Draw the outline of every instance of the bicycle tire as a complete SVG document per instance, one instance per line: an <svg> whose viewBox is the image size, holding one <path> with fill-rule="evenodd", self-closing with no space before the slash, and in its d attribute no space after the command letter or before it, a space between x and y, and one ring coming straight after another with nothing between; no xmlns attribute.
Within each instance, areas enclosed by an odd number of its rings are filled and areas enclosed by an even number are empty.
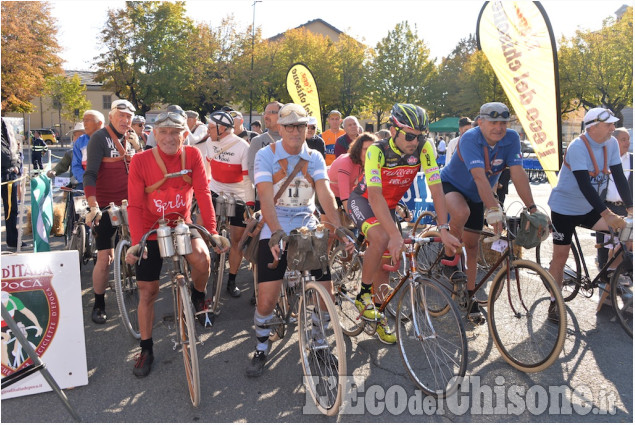
<svg viewBox="0 0 635 425"><path fill-rule="evenodd" d="M84 242L86 237L85 234L85 228L83 224L79 223L76 227L72 233L69 241L66 248L68 250L74 250L78 251L79 266L81 271L83 263L84 264L83 260L84 252Z"/></svg>
<svg viewBox="0 0 635 425"><path fill-rule="evenodd" d="M414 235L436 228L436 219L437 217L435 212L429 211L423 211L418 217L413 226L412 233ZM425 223L426 220L429 223Z"/></svg>
<svg viewBox="0 0 635 425"><path fill-rule="evenodd" d="M74 215L74 210L71 206L72 201L71 194L67 194L68 198L66 202L66 208L64 222L65 220L64 227L64 245L67 246L72 236L72 232L76 221Z"/></svg>
<svg viewBox="0 0 635 425"><path fill-rule="evenodd" d="M189 281L182 275L177 277L178 293L178 299L177 303L178 309L178 324L180 336L181 346L189 392L192 403L195 407L199 406L201 393L200 390L200 376L199 369L195 327L195 320L192 303L190 298Z"/></svg>
<svg viewBox="0 0 635 425"><path fill-rule="evenodd" d="M428 278L418 277L416 282L403 291L399 301L399 312L410 311L410 315L399 314L397 320L397 342L404 365L410 377L425 394L438 398L444 398L454 393L458 388L466 371L468 352L464 325L457 307L448 294L438 283ZM446 314L433 316L428 311L428 306L438 304L449 306Z"/></svg>
<svg viewBox="0 0 635 425"><path fill-rule="evenodd" d="M215 268L216 272L213 295L212 308L213 313L217 316L220 312L220 305L221 293L226 263L226 258L227 254L224 252L217 255L217 263ZM220 232L220 235L226 238L228 237L227 229L223 227Z"/></svg>
<svg viewBox="0 0 635 425"><path fill-rule="evenodd" d="M559 289L552 276L537 263L526 260L515 260L510 266L510 274L505 267L495 276L491 287L487 312L489 329L495 344L504 360L517 369L526 372L539 372L546 369L556 361L562 350L565 338L567 317L563 299ZM555 299L559 320L557 324L547 318L552 295Z"/></svg>
<svg viewBox="0 0 635 425"><path fill-rule="evenodd" d="M633 322L633 282L632 278L633 274L632 262L623 261L617 267L611 278L610 284L611 288L610 296L612 304L619 322L628 335L632 338L633 336L632 328Z"/></svg>
<svg viewBox="0 0 635 425"><path fill-rule="evenodd" d="M363 330L363 320L355 304L355 299L361 287L361 275L362 263L357 253L353 253L351 257L343 246L331 252L329 263L332 281L335 289L335 304L338 315L339 323L343 333L351 337L359 335Z"/></svg>
<svg viewBox="0 0 635 425"><path fill-rule="evenodd" d="M319 308L320 304L326 307L328 314L333 319L337 316L337 312L329 293L322 285L312 281L305 284L305 291L299 302L298 311L298 322L300 359L303 367L305 388L309 392L319 411L328 416L337 415L342 401L346 375L346 350L342 332L338 320L328 320Z"/></svg>
<svg viewBox="0 0 635 425"><path fill-rule="evenodd" d="M116 297L121 319L124 327L131 336L136 339L140 339L140 334L137 311L139 302L139 296L137 282L132 267L125 262L126 252L130 244L130 240L122 239L117 245L115 250L114 271L114 280Z"/></svg>
<svg viewBox="0 0 635 425"><path fill-rule="evenodd" d="M286 335L287 325L286 321L287 317L288 309L287 304L288 296L283 296L282 291L274 308L273 315L274 319L280 323L270 328L270 333L269 340L273 342L277 341L281 339Z"/></svg>
<svg viewBox="0 0 635 425"><path fill-rule="evenodd" d="M582 270L580 258L576 246L572 242L569 257L564 268L563 274L562 295L565 302L573 300L577 295L581 287L582 277ZM536 248L536 262L548 272L552 256L553 248L552 239L550 238L540 243Z"/></svg>

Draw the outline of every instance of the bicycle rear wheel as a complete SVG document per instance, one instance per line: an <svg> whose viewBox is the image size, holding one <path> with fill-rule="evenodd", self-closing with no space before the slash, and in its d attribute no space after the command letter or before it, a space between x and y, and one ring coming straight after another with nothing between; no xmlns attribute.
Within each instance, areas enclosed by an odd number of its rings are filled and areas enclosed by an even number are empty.
<svg viewBox="0 0 635 425"><path fill-rule="evenodd" d="M509 274L504 267L494 278L490 292L487 313L490 333L502 357L511 365L524 372L540 372L555 362L562 350L566 329L566 312L561 294L552 276L536 263L525 260L515 260L510 267ZM548 319L552 295L555 299L555 311L559 318L558 324Z"/></svg>
<svg viewBox="0 0 635 425"><path fill-rule="evenodd" d="M134 266L130 266L125 262L126 252L130 245L130 241L122 238L116 246L114 265L114 275L116 298L120 314L124 327L131 336L136 339L140 339L140 335L137 312L139 301L138 287L134 271Z"/></svg>
<svg viewBox="0 0 635 425"><path fill-rule="evenodd" d="M466 371L468 350L464 326L457 307L445 290L437 283L427 278L420 277L402 293L399 303L397 322L397 338L402 359L410 377L425 394L439 398L445 398L456 391ZM438 311L448 305L447 313L442 315L430 315L430 308ZM409 311L408 315L403 313Z"/></svg>
<svg viewBox="0 0 635 425"><path fill-rule="evenodd" d="M332 280L335 290L335 306L338 314L339 322L343 333L349 336L357 336L363 331L363 321L359 312L355 304L355 299L361 287L361 276L362 262L356 252L350 255L346 252L345 248L341 247L333 251L330 257L329 263Z"/></svg>
<svg viewBox="0 0 635 425"><path fill-rule="evenodd" d="M574 243L572 243L570 253L564 268L563 278L562 293L563 301L568 302L575 298L579 291L581 286L582 276L582 272L581 263L577 249ZM553 247L552 239L548 238L536 247L536 263L548 271L552 259Z"/></svg>
<svg viewBox="0 0 635 425"><path fill-rule="evenodd" d="M212 306L212 310L215 315L218 315L220 312L220 305L221 291L223 282L224 274L226 263L226 258L227 254L225 253L218 254L216 260L217 263L215 268L216 274L214 281L213 299ZM221 228L220 235L228 239L228 233L226 228Z"/></svg>
<svg viewBox="0 0 635 425"><path fill-rule="evenodd" d="M195 330L195 320L190 296L189 281L182 275L177 277L178 293L177 307L178 309L178 325L182 351L184 362L187 381L191 400L196 408L200 402L200 379L197 348L197 338Z"/></svg>
<svg viewBox="0 0 635 425"><path fill-rule="evenodd" d="M632 329L633 321L633 282L632 278L633 274L632 262L623 261L616 269L611 279L611 300L620 324L631 338L633 337Z"/></svg>
<svg viewBox="0 0 635 425"><path fill-rule="evenodd" d="M299 345L301 361L304 373L306 390L309 392L319 411L328 416L337 414L341 405L346 375L346 351L341 328L336 318L338 314L329 294L321 284L314 282L307 282L305 286L305 291L299 303L298 312Z"/></svg>
<svg viewBox="0 0 635 425"><path fill-rule="evenodd" d="M81 271L83 263L84 249L86 237L86 230L84 224L79 223L75 227L72 232L68 243L66 247L67 250L77 250L78 252L79 266Z"/></svg>

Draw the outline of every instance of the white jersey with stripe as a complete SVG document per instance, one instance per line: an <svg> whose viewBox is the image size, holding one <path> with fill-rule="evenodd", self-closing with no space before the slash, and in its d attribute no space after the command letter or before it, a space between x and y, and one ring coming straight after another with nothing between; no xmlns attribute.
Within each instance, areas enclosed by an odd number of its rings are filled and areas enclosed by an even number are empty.
<svg viewBox="0 0 635 425"><path fill-rule="evenodd" d="M219 141L215 141L207 140L207 159L210 163L211 173L210 190L216 193L230 193L246 202L254 202L254 190L253 185L248 176L248 168L247 163L249 144L243 139L232 133Z"/></svg>

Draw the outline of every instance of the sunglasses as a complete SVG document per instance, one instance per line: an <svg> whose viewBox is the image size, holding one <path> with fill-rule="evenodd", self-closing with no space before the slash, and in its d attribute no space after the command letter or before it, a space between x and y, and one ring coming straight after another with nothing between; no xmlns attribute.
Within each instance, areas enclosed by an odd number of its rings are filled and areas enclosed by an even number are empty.
<svg viewBox="0 0 635 425"><path fill-rule="evenodd" d="M271 110L269 111L265 111L265 114L272 115L277 115L279 112L279 110Z"/></svg>
<svg viewBox="0 0 635 425"><path fill-rule="evenodd" d="M186 116L179 113L173 112L164 112L160 114L159 114L155 120L154 122L155 124L159 124L169 119L174 122L180 125L184 125L186 122Z"/></svg>
<svg viewBox="0 0 635 425"><path fill-rule="evenodd" d="M585 126L596 122L604 122L614 116L613 112L607 109L604 109L598 116L598 117L590 121L586 122L585 121Z"/></svg>
<svg viewBox="0 0 635 425"><path fill-rule="evenodd" d="M497 111L492 111L488 114L481 114L482 117L498 118L501 117L505 119L509 118L510 116L510 112L508 111L499 112Z"/></svg>
<svg viewBox="0 0 635 425"><path fill-rule="evenodd" d="M135 108L129 101L125 100L118 100L113 103L113 105L111 109L126 110L130 110L128 111L135 112L136 110Z"/></svg>
<svg viewBox="0 0 635 425"><path fill-rule="evenodd" d="M418 135L406 132L398 128L398 132L400 132L404 134L406 141L410 142L415 140L416 139L420 142L425 142L425 136L424 134L420 134Z"/></svg>
<svg viewBox="0 0 635 425"><path fill-rule="evenodd" d="M287 131L292 132L295 130L302 131L307 127L307 125L303 123L299 124L293 124L283 125L283 126Z"/></svg>

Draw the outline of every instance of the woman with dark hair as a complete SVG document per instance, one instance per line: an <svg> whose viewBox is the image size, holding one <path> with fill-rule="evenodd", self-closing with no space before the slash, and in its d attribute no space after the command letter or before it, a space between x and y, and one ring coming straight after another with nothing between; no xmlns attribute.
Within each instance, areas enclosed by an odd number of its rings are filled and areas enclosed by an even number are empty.
<svg viewBox="0 0 635 425"><path fill-rule="evenodd" d="M351 191L357 184L364 171L364 164L367 148L379 139L373 134L366 132L358 136L351 144L347 153L339 156L331 165L328 171L331 189L335 196L339 206L343 206L346 211L347 201Z"/></svg>

